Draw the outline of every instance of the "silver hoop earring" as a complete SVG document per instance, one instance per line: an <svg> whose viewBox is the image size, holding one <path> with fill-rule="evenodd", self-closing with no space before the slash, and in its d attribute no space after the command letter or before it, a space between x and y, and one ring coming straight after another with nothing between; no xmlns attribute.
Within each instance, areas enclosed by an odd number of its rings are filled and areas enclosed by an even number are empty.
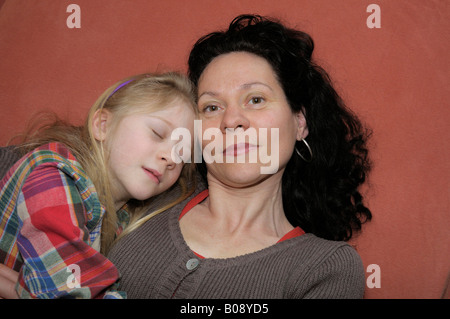
<svg viewBox="0 0 450 319"><path fill-rule="evenodd" d="M296 153L306 162L308 162L308 163L312 161L313 155L312 151L309 145L306 141L305 139L300 140L305 144L309 152L310 156L310 157L311 158L307 159L300 153L296 147L295 148Z"/></svg>

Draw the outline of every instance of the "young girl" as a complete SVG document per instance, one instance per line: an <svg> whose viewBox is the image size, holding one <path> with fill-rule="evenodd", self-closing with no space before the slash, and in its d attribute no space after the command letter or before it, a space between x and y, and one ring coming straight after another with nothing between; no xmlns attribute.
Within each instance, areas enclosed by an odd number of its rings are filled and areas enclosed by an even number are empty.
<svg viewBox="0 0 450 319"><path fill-rule="evenodd" d="M103 93L91 109L84 127L75 127L58 122L44 129L20 147L27 152L11 169L0 182L0 264L4 264L0 270L0 297L39 298L58 298L62 297L79 298L119 298L125 295L121 292L115 291L114 286L119 277L117 269L105 256L114 241L127 224L131 230L137 222L141 224L146 200L167 190L178 181L184 191L179 201L190 194L189 182L193 171L193 164L185 164L173 158L172 150L176 144L193 142L171 140L171 131L182 126L193 132L193 125L196 114L192 88L184 76L174 73L159 75L145 74L129 78L116 84ZM12 273L9 269L20 271L17 284ZM15 286L14 292L7 290Z"/></svg>

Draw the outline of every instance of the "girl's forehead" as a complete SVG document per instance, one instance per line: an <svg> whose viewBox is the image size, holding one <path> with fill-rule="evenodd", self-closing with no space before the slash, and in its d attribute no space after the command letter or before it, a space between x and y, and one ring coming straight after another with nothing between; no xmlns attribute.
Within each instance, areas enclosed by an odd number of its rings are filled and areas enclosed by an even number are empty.
<svg viewBox="0 0 450 319"><path fill-rule="evenodd" d="M176 123L184 119L193 117L195 113L192 106L188 103L181 100L177 101L174 101L171 103L166 104L148 111L142 113L150 117L157 118L165 121L169 123Z"/></svg>

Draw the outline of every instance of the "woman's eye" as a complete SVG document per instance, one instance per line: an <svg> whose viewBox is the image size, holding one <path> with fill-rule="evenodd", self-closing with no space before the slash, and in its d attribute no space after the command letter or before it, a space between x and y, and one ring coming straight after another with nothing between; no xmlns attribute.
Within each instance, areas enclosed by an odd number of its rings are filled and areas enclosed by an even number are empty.
<svg viewBox="0 0 450 319"><path fill-rule="evenodd" d="M264 102L264 98L262 97L253 97L249 100L249 104L259 104L263 102Z"/></svg>
<svg viewBox="0 0 450 319"><path fill-rule="evenodd" d="M203 112L214 112L219 110L219 106L215 105L209 105L203 108Z"/></svg>

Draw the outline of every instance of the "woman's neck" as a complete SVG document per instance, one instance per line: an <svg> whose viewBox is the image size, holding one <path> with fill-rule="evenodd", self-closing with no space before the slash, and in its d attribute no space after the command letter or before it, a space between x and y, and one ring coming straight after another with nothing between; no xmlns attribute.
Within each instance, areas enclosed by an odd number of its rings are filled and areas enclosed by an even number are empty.
<svg viewBox="0 0 450 319"><path fill-rule="evenodd" d="M273 175L257 184L251 186L239 188L230 187L218 181L212 176L208 176L209 197L202 203L208 210L212 217L221 222L222 226L227 228L231 232L241 229L258 229L258 231L268 232L275 236L282 236L294 227L288 222L283 209L281 179L282 173L278 175Z"/></svg>

